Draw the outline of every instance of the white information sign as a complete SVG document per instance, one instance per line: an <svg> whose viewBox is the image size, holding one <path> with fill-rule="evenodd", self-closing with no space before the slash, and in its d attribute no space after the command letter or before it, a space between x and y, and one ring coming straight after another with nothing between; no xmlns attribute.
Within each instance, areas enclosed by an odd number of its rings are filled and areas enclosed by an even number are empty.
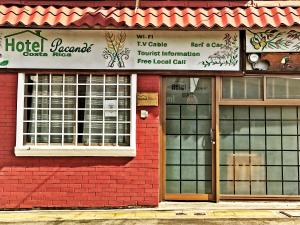
<svg viewBox="0 0 300 225"><path fill-rule="evenodd" d="M0 52L1 50L0 68L21 68L44 69L107 69L130 70L217 70L236 71L240 69L239 40L239 35L238 31L152 31L124 30L48 30L18 29L1 29L0 35L1 41Z"/></svg>
<svg viewBox="0 0 300 225"><path fill-rule="evenodd" d="M104 106L105 112L104 110L105 117L116 117L117 115L117 100L105 100L104 102Z"/></svg>
<svg viewBox="0 0 300 225"><path fill-rule="evenodd" d="M277 29L255 30L248 30L246 33L246 52L289 52L300 52L300 29L294 29L288 28L290 29Z"/></svg>

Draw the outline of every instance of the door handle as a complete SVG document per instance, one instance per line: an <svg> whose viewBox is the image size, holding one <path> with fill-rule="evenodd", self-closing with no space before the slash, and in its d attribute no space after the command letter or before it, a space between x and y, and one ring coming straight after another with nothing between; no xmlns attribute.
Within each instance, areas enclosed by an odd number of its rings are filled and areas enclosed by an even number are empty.
<svg viewBox="0 0 300 225"><path fill-rule="evenodd" d="M216 144L215 135L216 137L215 132L215 130L211 128L210 131L210 140L213 145Z"/></svg>

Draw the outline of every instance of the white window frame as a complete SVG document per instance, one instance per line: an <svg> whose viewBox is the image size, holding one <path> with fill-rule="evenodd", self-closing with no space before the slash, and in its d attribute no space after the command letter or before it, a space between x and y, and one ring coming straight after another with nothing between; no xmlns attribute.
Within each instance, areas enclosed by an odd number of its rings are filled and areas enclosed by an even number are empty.
<svg viewBox="0 0 300 225"><path fill-rule="evenodd" d="M25 73L18 73L17 115L16 128L16 138L15 155L18 156L97 156L128 157L136 157L136 103L137 81L137 75L132 73L131 78L131 98L130 105L131 103L130 111L131 109L130 117L131 115L130 132L130 146L78 146L48 145L44 145L28 146L23 144L24 104Z"/></svg>

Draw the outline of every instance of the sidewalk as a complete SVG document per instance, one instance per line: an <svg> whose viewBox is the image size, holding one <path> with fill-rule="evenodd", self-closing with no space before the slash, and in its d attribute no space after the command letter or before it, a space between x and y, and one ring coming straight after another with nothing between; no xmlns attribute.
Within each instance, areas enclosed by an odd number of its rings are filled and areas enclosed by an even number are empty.
<svg viewBox="0 0 300 225"><path fill-rule="evenodd" d="M217 203L199 202L195 203L187 202L163 202L156 208L125 209L93 210L33 210L11 211L0 211L0 224L17 224L32 225L53 224L57 225L82 224L142 224L146 225L159 224L204 224L210 225L217 224L228 225L237 224L241 225L276 224L289 225L296 224L300 224L300 202L223 202Z"/></svg>

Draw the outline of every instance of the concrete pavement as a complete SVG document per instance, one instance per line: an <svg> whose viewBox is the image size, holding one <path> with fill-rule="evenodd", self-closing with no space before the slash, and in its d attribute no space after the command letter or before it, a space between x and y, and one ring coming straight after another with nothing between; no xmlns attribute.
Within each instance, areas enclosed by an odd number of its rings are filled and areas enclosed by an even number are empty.
<svg viewBox="0 0 300 225"><path fill-rule="evenodd" d="M300 224L300 202L223 202L217 203L199 202L195 203L187 202L163 202L156 208L123 209L95 210L35 210L3 211L0 212L0 224L47 225L92 224L114 224L118 225L137 224L149 225L160 224L181 224L232 225L236 224L241 225L249 225L268 224L273 225L277 224L288 225Z"/></svg>

